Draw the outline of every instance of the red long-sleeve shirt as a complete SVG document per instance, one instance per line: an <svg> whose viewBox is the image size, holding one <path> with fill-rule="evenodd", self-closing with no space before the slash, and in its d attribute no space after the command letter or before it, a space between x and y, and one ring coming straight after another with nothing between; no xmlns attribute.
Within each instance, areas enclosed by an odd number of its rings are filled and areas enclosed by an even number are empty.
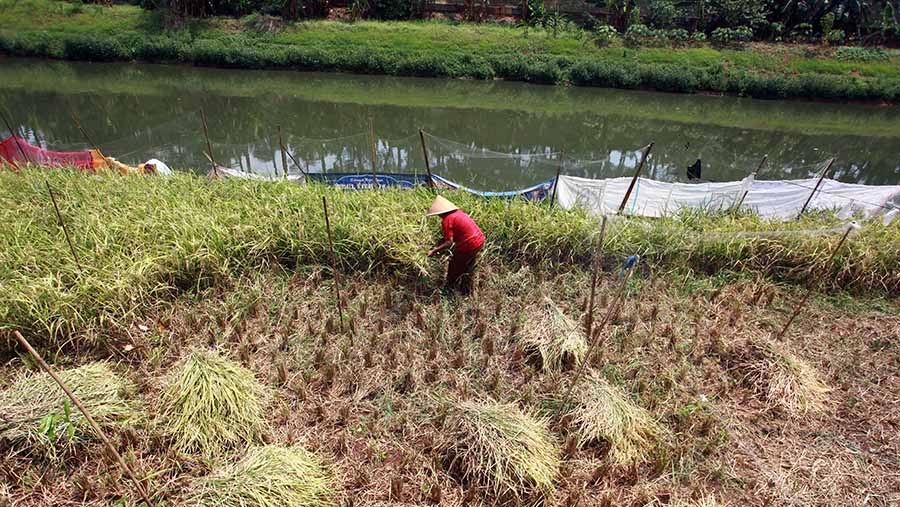
<svg viewBox="0 0 900 507"><path fill-rule="evenodd" d="M472 252L479 249L483 245L485 238L483 233L474 221L464 212L460 210L455 210L442 218L442 227L445 240L455 242L455 252L463 253Z"/></svg>

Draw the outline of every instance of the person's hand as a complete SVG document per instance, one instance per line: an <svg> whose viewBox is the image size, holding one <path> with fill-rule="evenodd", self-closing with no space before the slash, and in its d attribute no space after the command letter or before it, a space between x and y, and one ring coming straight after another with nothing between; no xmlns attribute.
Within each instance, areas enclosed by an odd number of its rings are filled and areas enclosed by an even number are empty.
<svg viewBox="0 0 900 507"><path fill-rule="evenodd" d="M430 249L427 254L428 257L433 257L436 252L435 249Z"/></svg>

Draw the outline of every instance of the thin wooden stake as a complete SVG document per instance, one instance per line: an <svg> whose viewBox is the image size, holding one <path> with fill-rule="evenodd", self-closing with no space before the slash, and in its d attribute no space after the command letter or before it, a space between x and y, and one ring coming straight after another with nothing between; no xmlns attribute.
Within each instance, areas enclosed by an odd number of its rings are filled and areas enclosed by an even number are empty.
<svg viewBox="0 0 900 507"><path fill-rule="evenodd" d="M768 162L768 155L764 155L763 159L761 161L756 170L751 173L751 175L754 179L757 175ZM739 209L743 205L744 201L750 190L750 189L745 190L740 199L734 206L735 209Z"/></svg>
<svg viewBox="0 0 900 507"><path fill-rule="evenodd" d="M648 156L654 145L652 141L650 144L645 147L640 161L638 165L624 197L618 209L618 214L622 213L631 194Z"/></svg>
<svg viewBox="0 0 900 507"><path fill-rule="evenodd" d="M791 316L776 337L777 340L781 340L788 329L805 306L813 290L811 284L807 289L807 291L804 296L795 307ZM831 265L840 249L847 239L855 226L850 224L838 243L833 250L827 264Z"/></svg>
<svg viewBox="0 0 900 507"><path fill-rule="evenodd" d="M70 115L76 125L76 126L90 146L92 146L102 157L102 152L97 144L93 140L82 126L75 112L70 110Z"/></svg>
<svg viewBox="0 0 900 507"><path fill-rule="evenodd" d="M586 328L588 339L592 338L593 324L593 318L596 290L599 274L600 264L606 231L607 221L607 216L603 215L602 219L600 235L598 239L597 247L594 252L594 256L592 270L592 278Z"/></svg>
<svg viewBox="0 0 900 507"><path fill-rule="evenodd" d="M1 116L6 127L10 132L13 138L15 143L23 157L26 163L34 165L34 161L28 156L21 145L17 134L12 128L11 124L7 119L5 115L0 112L0 118Z"/></svg>
<svg viewBox="0 0 900 507"><path fill-rule="evenodd" d="M434 181L431 170L428 151L426 145L424 133L423 129L419 129L420 140L421 142L423 153L426 169L428 176L428 184L431 189L435 187Z"/></svg>
<svg viewBox="0 0 900 507"><path fill-rule="evenodd" d="M556 171L551 198L550 207L554 206L556 201L557 191L561 170L561 166L564 155L564 151L560 156L557 166ZM605 224L605 216L604 218L604 226Z"/></svg>
<svg viewBox="0 0 900 507"><path fill-rule="evenodd" d="M94 431L117 460L118 464L134 483L146 505L150 507L154 505L143 485L139 480L134 472L121 456L84 406L81 401L67 386L58 376L52 368L44 360L41 356L22 335L18 330L14 330L13 334L19 342L32 356L38 363L44 371L48 373L80 411Z"/></svg>
<svg viewBox="0 0 900 507"><path fill-rule="evenodd" d="M288 169L286 152L285 147L283 142L282 129L279 125L277 129L278 130L279 144L280 144L282 163L282 168L284 175L284 179L287 180L288 178Z"/></svg>
<svg viewBox="0 0 900 507"><path fill-rule="evenodd" d="M68 229L59 210L56 198L51 186L50 187L49 181L45 180L45 183L52 201L58 220L66 238L71 253L81 274L85 273L73 245Z"/></svg>
<svg viewBox="0 0 900 507"><path fill-rule="evenodd" d="M305 177L309 176L308 175L307 171L305 171L299 163L290 152L287 152L287 154L293 162L298 168L304 176Z"/></svg>
<svg viewBox="0 0 900 507"><path fill-rule="evenodd" d="M596 346L602 341L594 339L590 344L585 356L575 374L574 378L560 404L555 411L554 418L558 420L558 418L564 406L568 404L575 387L580 380L586 366L589 362ZM628 283L634 271L636 264L631 266L623 277L622 282L619 288L616 300L609 306L608 310L603 319L598 325L598 330L602 329L608 324L619 307L623 304L625 297ZM593 337L588 336L589 340Z"/></svg>
<svg viewBox="0 0 900 507"><path fill-rule="evenodd" d="M340 283L339 274L336 267L336 260L334 251L332 233L331 229L326 197L323 195L323 205L326 227L329 241L330 257L334 279L334 286L339 314L341 331L343 332L343 324L344 320L342 306L342 301L339 287Z"/></svg>
<svg viewBox="0 0 900 507"><path fill-rule="evenodd" d="M374 117L370 113L369 117L370 137L371 159L371 168L373 180L373 187L376 189L380 188L377 180L375 136L374 129Z"/></svg>
<svg viewBox="0 0 900 507"><path fill-rule="evenodd" d="M211 146L208 127L207 118L204 109L200 108L201 117L203 129L207 146L207 151L206 155L211 164L214 177L219 177L218 165L215 161Z"/></svg>
<svg viewBox="0 0 900 507"><path fill-rule="evenodd" d="M835 158L831 158L828 162L826 166L820 175L814 188L807 199L797 217L798 221L803 214L806 210L809 204L821 185L835 161Z"/></svg>

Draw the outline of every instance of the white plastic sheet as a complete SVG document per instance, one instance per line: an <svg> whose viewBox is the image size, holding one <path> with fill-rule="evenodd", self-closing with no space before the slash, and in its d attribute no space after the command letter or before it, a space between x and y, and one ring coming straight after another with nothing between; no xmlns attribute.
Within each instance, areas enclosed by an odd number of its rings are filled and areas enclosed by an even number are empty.
<svg viewBox="0 0 900 507"><path fill-rule="evenodd" d="M788 219L796 217L815 187L817 179L761 181L749 177L740 181L717 183L669 183L639 177L622 213L635 216L658 217L672 214L685 206L713 210L730 209L743 201L741 207L752 209L764 217ZM891 210L891 200L900 197L900 185L878 186L851 184L825 179L806 209L835 209L842 218L860 214L867 218ZM627 177L598 180L568 176L560 176L557 191L557 204L566 209L582 206L595 214L616 214L632 178Z"/></svg>

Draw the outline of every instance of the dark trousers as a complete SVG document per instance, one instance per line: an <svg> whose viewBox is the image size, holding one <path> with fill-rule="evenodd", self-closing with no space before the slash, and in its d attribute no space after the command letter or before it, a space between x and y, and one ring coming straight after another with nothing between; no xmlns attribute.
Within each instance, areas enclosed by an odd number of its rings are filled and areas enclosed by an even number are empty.
<svg viewBox="0 0 900 507"><path fill-rule="evenodd" d="M476 267L478 255L480 253L481 247L471 252L454 252L449 261L446 280L445 289L450 290L456 290L464 294L470 294L472 287L472 278Z"/></svg>

